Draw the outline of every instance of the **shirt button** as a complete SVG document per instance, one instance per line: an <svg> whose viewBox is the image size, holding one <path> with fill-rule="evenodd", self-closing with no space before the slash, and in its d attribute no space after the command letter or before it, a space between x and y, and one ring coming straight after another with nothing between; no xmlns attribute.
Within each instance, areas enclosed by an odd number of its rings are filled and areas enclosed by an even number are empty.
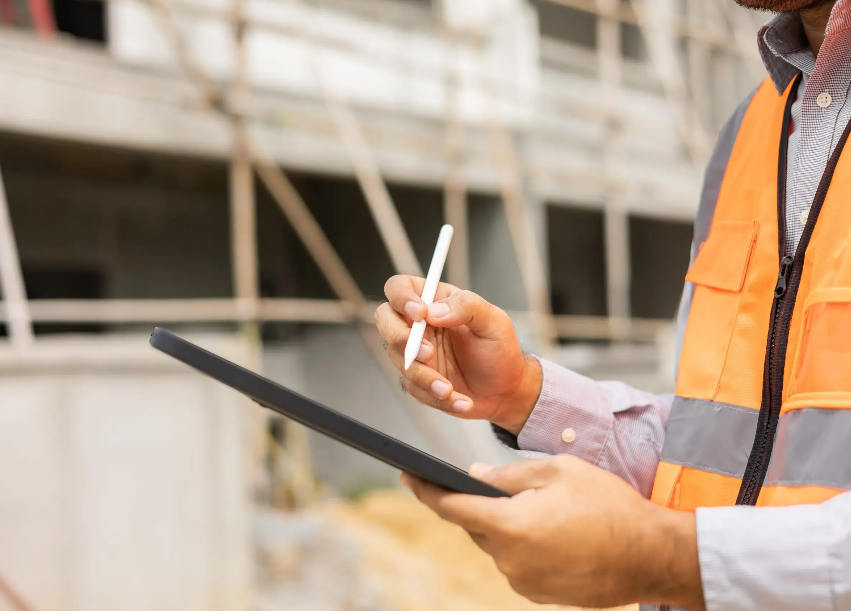
<svg viewBox="0 0 851 611"><path fill-rule="evenodd" d="M800 222L802 226L805 226L807 222L809 213L810 212L810 208L808 208L801 212L800 217Z"/></svg>
<svg viewBox="0 0 851 611"><path fill-rule="evenodd" d="M828 92L824 92L819 94L816 101L818 106L822 108L827 108L831 105L832 101L832 97Z"/></svg>
<svg viewBox="0 0 851 611"><path fill-rule="evenodd" d="M571 428L567 428L563 430L561 437L563 442L568 443L572 443L576 438L576 431Z"/></svg>

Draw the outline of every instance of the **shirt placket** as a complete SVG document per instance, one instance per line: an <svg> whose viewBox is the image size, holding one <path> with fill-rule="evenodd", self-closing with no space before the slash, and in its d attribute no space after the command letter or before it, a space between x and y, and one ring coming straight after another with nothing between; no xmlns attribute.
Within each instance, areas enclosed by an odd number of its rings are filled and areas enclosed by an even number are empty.
<svg viewBox="0 0 851 611"><path fill-rule="evenodd" d="M795 128L798 132L798 144L794 158L789 166L792 173L787 184L787 201L786 214L787 240L786 247L787 253L793 253L797 244L797 240L806 221L811 203L828 159L837 141L838 117L847 99L848 77L840 73L848 71L835 59L842 56L841 39L826 39L814 69L805 87L798 122Z"/></svg>

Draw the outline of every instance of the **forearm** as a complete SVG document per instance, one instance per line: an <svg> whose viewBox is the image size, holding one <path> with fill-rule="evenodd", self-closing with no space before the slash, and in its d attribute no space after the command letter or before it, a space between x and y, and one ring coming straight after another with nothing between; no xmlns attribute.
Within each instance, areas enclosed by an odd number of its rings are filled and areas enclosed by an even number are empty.
<svg viewBox="0 0 851 611"><path fill-rule="evenodd" d="M647 518L635 526L637 531L636 556L628 586L633 594L629 599L642 603L654 603L694 611L703 611L705 607L699 562L697 528L694 514L667 509L652 505Z"/></svg>

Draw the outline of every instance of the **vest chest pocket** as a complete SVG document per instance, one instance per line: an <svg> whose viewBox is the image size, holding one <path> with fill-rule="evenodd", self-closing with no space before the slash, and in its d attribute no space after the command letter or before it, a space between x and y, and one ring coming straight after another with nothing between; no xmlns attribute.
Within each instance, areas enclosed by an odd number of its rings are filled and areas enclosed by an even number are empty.
<svg viewBox="0 0 851 611"><path fill-rule="evenodd" d="M741 300L745 280L758 233L757 221L717 221L713 225L708 238L701 248L685 279L696 285L689 314L677 382L677 394L688 397L711 399L715 397L726 359Z"/></svg>
<svg viewBox="0 0 851 611"><path fill-rule="evenodd" d="M810 293L805 303L803 329L789 384L787 406L800 403L815 407L846 406L851 402L851 287L817 289Z"/></svg>

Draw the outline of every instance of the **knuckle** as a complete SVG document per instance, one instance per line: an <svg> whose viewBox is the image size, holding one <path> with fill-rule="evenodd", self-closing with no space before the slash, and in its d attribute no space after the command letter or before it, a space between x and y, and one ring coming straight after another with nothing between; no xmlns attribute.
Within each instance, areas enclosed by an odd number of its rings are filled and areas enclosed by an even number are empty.
<svg viewBox="0 0 851 611"><path fill-rule="evenodd" d="M409 333L408 333L407 329L395 329L391 334L390 338L387 338L390 345L391 345L395 348L403 348L406 344Z"/></svg>
<svg viewBox="0 0 851 611"><path fill-rule="evenodd" d="M511 325L512 323L511 319L509 315L506 311L499 307L492 304L487 304L492 313L495 319L501 320L504 323Z"/></svg>
<svg viewBox="0 0 851 611"><path fill-rule="evenodd" d="M508 577L511 567L511 561L506 559L502 557L494 556L494 563L498 571L502 574Z"/></svg>
<svg viewBox="0 0 851 611"><path fill-rule="evenodd" d="M458 304L464 307L467 307L474 304L478 298L480 299L478 295L469 290L464 290L458 291L456 297Z"/></svg>
<svg viewBox="0 0 851 611"><path fill-rule="evenodd" d="M485 314L489 317L493 316L499 319L503 319L510 322L510 318L507 313L492 304L476 293L468 290L463 290L456 294L457 304L459 309L468 313L479 316Z"/></svg>
<svg viewBox="0 0 851 611"><path fill-rule="evenodd" d="M423 391L423 396L418 400L422 405L442 411L446 411L446 410L441 401L433 397L430 393L426 393L426 391Z"/></svg>
<svg viewBox="0 0 851 611"><path fill-rule="evenodd" d="M429 388L432 382L432 374L430 370L424 366L411 368L411 377L414 382L425 389Z"/></svg>
<svg viewBox="0 0 851 611"><path fill-rule="evenodd" d="M390 299L392 298L392 294L394 293L396 288L399 284L401 277L400 275L394 275L389 278L385 283L384 288L384 292L387 298Z"/></svg>
<svg viewBox="0 0 851 611"><path fill-rule="evenodd" d="M412 391L412 394L421 405L441 411L445 411L444 402L438 399L431 394L430 390L427 389L427 385L418 384L420 385L416 385L416 392Z"/></svg>
<svg viewBox="0 0 851 611"><path fill-rule="evenodd" d="M428 400L428 405L438 410L446 413L451 415L455 413L454 412L449 405L449 400L441 400L436 398L430 397Z"/></svg>
<svg viewBox="0 0 851 611"><path fill-rule="evenodd" d="M515 583L519 584L523 581L520 578L520 568L518 562L511 558L501 558L495 560L497 568L501 573L507 577L513 588Z"/></svg>

